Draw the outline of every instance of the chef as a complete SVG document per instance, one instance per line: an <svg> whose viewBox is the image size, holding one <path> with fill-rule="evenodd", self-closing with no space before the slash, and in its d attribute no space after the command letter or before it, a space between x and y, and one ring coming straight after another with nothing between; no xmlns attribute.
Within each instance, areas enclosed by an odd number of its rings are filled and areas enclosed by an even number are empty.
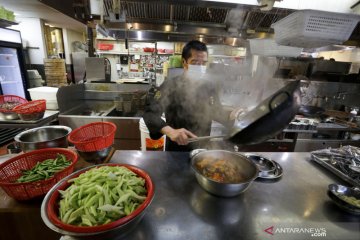
<svg viewBox="0 0 360 240"><path fill-rule="evenodd" d="M208 58L207 46L204 43L194 40L187 43L184 47L182 53L182 61L184 69L184 74L166 81L155 93L147 104L143 117L152 139L158 139L166 134L166 151L190 151L195 148L204 147L198 144L204 144L204 142L194 143L189 144L187 139L199 136L206 136L210 135L212 119L228 127L232 125L235 118L241 110L237 109L232 111L224 109L220 102L214 81L209 80L211 76L206 73ZM161 118L164 112L166 121Z"/></svg>

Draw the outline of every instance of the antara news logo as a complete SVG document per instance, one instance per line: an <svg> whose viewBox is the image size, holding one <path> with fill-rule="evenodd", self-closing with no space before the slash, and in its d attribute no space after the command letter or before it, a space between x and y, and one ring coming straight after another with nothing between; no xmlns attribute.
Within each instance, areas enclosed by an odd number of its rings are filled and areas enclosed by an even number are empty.
<svg viewBox="0 0 360 240"><path fill-rule="evenodd" d="M288 227L278 227L272 226L263 230L265 232L270 235L281 234L310 234L311 237L326 237L326 229L324 228L306 228Z"/></svg>

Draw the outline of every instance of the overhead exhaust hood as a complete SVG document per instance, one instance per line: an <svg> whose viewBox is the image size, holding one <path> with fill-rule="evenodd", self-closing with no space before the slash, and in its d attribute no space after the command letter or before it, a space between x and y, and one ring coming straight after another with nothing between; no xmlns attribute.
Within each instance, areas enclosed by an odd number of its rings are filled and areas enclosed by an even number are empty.
<svg viewBox="0 0 360 240"><path fill-rule="evenodd" d="M154 40L163 41L188 41L194 39L199 39L206 43L219 44L228 44L234 46L244 46L244 40L250 38L262 38L271 36L273 32L270 28L271 24L293 12L289 10L274 9L266 12L260 10L260 6L250 8L246 6L222 4L217 3L216 5L204 6L200 4L189 4L189 1L176 1L176 3L160 2L149 1L145 2L137 1L121 1L103 0L103 13L98 18L103 20L103 24L101 30L108 35L117 39L140 40L136 37L141 30L142 41L150 41ZM112 16L120 16L122 12L125 14L126 21L120 21ZM119 3L118 7L114 9L114 3Z"/></svg>

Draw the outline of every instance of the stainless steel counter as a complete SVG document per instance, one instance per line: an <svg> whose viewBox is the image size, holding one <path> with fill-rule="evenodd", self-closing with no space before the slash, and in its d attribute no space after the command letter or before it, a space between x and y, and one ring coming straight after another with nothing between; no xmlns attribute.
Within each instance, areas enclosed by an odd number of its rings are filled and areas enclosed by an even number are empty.
<svg viewBox="0 0 360 240"><path fill-rule="evenodd" d="M156 190L155 197L153 202L141 223L130 233L126 235L126 239L162 239L166 240L201 239L245 239L253 240L260 239L321 239L346 240L359 239L360 233L360 216L354 216L342 211L327 196L327 185L334 182L344 184L341 180L310 160L310 153L260 153L265 156L273 159L280 163L284 170L283 178L275 182L265 182L255 181L245 193L238 197L232 198L221 198L213 196L203 190L198 184L193 173L190 168L188 153L125 151L117 151L112 158L111 162L126 163L138 166L147 171L153 179ZM318 231L325 232L326 236L311 237L311 233L279 233L278 230L287 231ZM274 235L268 234L263 230L273 226Z"/></svg>

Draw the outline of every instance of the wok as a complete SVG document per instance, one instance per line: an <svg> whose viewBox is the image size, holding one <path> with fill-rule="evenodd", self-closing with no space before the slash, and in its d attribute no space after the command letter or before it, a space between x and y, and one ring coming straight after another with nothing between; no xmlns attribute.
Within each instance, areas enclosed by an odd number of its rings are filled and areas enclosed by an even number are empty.
<svg viewBox="0 0 360 240"><path fill-rule="evenodd" d="M232 128L228 136L208 136L188 139L189 142L192 142L214 138L224 138L234 142L232 143L247 145L260 143L278 134L290 123L297 113L301 103L300 92L300 81L292 81L272 95L263 101L255 108L247 113L242 115L236 119Z"/></svg>
<svg viewBox="0 0 360 240"><path fill-rule="evenodd" d="M299 111L298 112L306 117L317 117L324 113L326 111L323 108L314 106L302 105L299 109Z"/></svg>

